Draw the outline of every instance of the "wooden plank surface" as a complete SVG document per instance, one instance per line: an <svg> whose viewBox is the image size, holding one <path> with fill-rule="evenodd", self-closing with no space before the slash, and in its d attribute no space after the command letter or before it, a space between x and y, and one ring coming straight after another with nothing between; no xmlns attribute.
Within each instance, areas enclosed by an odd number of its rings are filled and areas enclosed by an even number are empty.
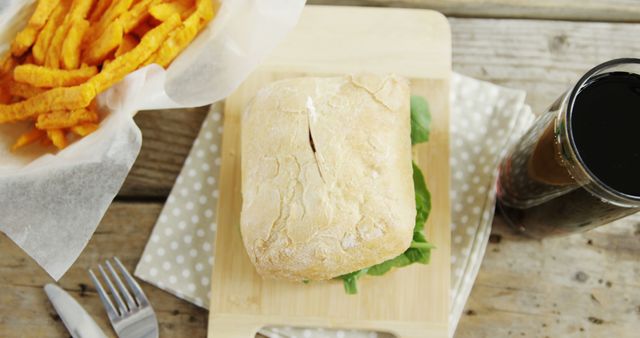
<svg viewBox="0 0 640 338"><path fill-rule="evenodd" d="M339 1L333 0L308 0L308 4L321 4L365 6L384 6L422 8L433 9L441 12L448 16L460 17L509 18L554 19L559 20L592 21L615 22L613 21L634 22L640 22L640 4L635 0L509 0L343 0Z"/></svg>
<svg viewBox="0 0 640 338"><path fill-rule="evenodd" d="M535 112L540 113L584 74L588 69L607 60L623 57L640 57L640 24L584 23L548 21L467 19L451 18L450 23L452 28L453 46L453 63L454 71L479 79L488 81L502 86L525 90L527 94L527 102Z"/></svg>
<svg viewBox="0 0 640 338"><path fill-rule="evenodd" d="M640 301L638 297L640 274L640 215L613 226L608 226L586 234L535 242L526 242L509 234L504 227L497 224L475 287L458 329L457 337L635 337L640 330ZM450 19L453 35L453 65L455 71L492 82L528 91L527 102L540 112L586 69L606 59L623 56L640 56L640 25L624 24L563 22L525 20ZM106 317L91 287L80 297L82 285L90 285L85 269L114 254L119 255L130 269L136 263L163 201L181 167L206 111L201 108L184 115L173 112L142 112L135 117L144 134L143 150L121 193L128 203L114 203L81 258L61 281L62 285L73 293L106 330ZM69 337L48 303L41 288L50 279L4 236L0 236L0 337L23 337L27 331L41 337ZM207 313L145 283L144 287L160 313L162 337L205 337ZM159 200L152 203L130 202L145 199Z"/></svg>
<svg viewBox="0 0 640 338"><path fill-rule="evenodd" d="M639 265L636 258L640 255L640 214L612 225L581 235L530 242L514 236L500 222L496 223L482 268L457 332L456 338L477 337L523 337L570 337L632 337L640 328ZM162 207L161 203L129 203L116 202L111 206L99 228L80 258L60 282L89 312L110 337L114 337L96 293L85 270L114 255L118 255L129 269L133 269L142 251L156 218ZM42 286L51 279L4 235L0 235L1 254L0 275L0 337L23 337L25 330L38 337L68 337L67 332L42 291ZM143 288L153 302L159 316L162 337L205 337L208 312L142 282Z"/></svg>
<svg viewBox="0 0 640 338"><path fill-rule="evenodd" d="M80 257L60 281L60 285L72 295L89 313L109 337L116 337L111 329L105 312L87 273L88 268L96 268L98 263L117 255L131 272L135 267L162 207L162 203L124 203L116 202L111 205L93 237ZM31 337L47 338L70 337L68 332L50 304L42 288L47 283L52 282L49 276L42 270L11 241L4 234L0 234L0 316L0 337L6 338ZM160 322L160 337L202 337L206 336L207 316L208 312L146 283L141 283L146 294L151 301Z"/></svg>
<svg viewBox="0 0 640 338"><path fill-rule="evenodd" d="M495 221L486 255L457 331L455 338L494 337L636 337L640 329L640 248L640 214L586 233L542 240L528 240L514 235L500 218Z"/></svg>
<svg viewBox="0 0 640 338"><path fill-rule="evenodd" d="M143 141L142 149L119 194L120 197L137 198L165 198L169 194L174 182L182 167L183 163L191 148L192 144L200 129L201 124L209 110L208 106L190 109L160 110L139 112L135 117L135 121L142 131ZM221 103L215 107L222 108Z"/></svg>

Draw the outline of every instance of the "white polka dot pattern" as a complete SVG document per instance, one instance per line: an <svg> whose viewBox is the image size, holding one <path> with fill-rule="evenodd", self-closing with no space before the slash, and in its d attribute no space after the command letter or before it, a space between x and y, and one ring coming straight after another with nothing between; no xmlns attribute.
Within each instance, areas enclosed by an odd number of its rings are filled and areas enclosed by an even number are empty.
<svg viewBox="0 0 640 338"><path fill-rule="evenodd" d="M501 87L454 73L451 80L451 119L452 123L450 127L451 153L450 163L452 172L451 191L452 216L451 233L452 244L451 253L451 307L450 318L451 336L454 333L482 261L490 233L495 203L495 182L497 178L497 167L500 159L511 143L518 139L533 122L534 117L528 106L524 104L526 92Z"/></svg>
<svg viewBox="0 0 640 338"><path fill-rule="evenodd" d="M451 156L450 161L452 173L451 192L452 217L451 232L451 302L450 327L455 328L462 312L481 263L490 231L495 201L495 183L499 158L511 142L519 137L534 120L529 108L524 103L525 93L454 74L451 80ZM136 270L136 276L199 306L208 307L211 269L213 264L214 240L217 225L215 221L215 208L218 196L217 184L220 162L219 151L222 129L222 115L213 108L207 117L163 210ZM387 334L346 330L312 329L276 327L261 330L262 335L272 338L280 337L295 338L388 338Z"/></svg>
<svg viewBox="0 0 640 338"><path fill-rule="evenodd" d="M135 272L136 276L199 306L208 306L208 294L210 290L210 279L216 229L215 222L215 211L217 203L217 178L219 174L219 166L213 165L220 162L218 146L221 142L221 114L214 110L221 105L213 105L201 128L199 135L190 152L162 211Z"/></svg>

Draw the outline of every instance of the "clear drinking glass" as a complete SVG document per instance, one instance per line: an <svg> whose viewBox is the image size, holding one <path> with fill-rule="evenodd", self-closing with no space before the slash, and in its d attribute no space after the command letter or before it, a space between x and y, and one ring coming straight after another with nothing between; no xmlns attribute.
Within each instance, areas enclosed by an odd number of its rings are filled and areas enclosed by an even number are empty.
<svg viewBox="0 0 640 338"><path fill-rule="evenodd" d="M497 186L498 208L512 227L529 236L538 238L588 230L634 213L640 210L640 59L627 58L612 60L597 66L588 72L569 90L553 103L546 113L542 114L527 133L518 141L501 162Z"/></svg>

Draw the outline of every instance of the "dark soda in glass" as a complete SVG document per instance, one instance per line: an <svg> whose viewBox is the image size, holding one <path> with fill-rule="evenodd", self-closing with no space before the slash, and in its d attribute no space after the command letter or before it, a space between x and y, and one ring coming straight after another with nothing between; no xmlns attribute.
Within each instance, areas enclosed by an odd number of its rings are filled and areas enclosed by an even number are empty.
<svg viewBox="0 0 640 338"><path fill-rule="evenodd" d="M497 186L498 208L512 227L529 236L538 238L584 231L634 213L640 210L640 59L616 59L598 66L587 73L574 88L557 100L534 124L502 160Z"/></svg>

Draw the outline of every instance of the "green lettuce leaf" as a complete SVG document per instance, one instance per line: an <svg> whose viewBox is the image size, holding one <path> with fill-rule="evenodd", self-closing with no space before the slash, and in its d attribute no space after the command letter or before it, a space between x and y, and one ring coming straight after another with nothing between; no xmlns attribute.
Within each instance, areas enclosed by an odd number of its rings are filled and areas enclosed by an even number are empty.
<svg viewBox="0 0 640 338"><path fill-rule="evenodd" d="M404 253L394 258L378 264L374 265L368 269L367 273L368 275L379 276L384 274L391 270L391 268L396 267L401 267L406 266L412 263L409 257L404 254Z"/></svg>
<svg viewBox="0 0 640 338"><path fill-rule="evenodd" d="M413 169L413 177L415 194L416 208L416 222L414 232L418 231L422 231L424 229L424 225L430 213L431 209L431 198L429 190L427 189L424 177L419 167L415 163L412 163Z"/></svg>
<svg viewBox="0 0 640 338"><path fill-rule="evenodd" d="M374 276L378 276L383 275L393 268L400 268L414 263L429 264L431 249L435 247L427 241L423 233L424 225L431 210L430 195L426 187L422 173L415 163L413 163L414 186L416 193L416 207L417 211L412 242L410 246L405 252L394 258L372 266L366 269L360 270L338 277L342 279L346 293L353 294L357 294L357 279L366 274Z"/></svg>
<svg viewBox="0 0 640 338"><path fill-rule="evenodd" d="M412 163L416 206L416 217L413 235L413 239L410 246L405 252L394 258L372 266L366 269L356 271L337 277L343 280L344 287L347 294L357 294L357 282L358 278L364 275L380 276L388 272L393 268L400 268L414 263L429 264L431 249L435 247L427 241L423 233L425 223L431 211L431 197L421 170L415 163ZM419 96L411 96L411 135L412 145L428 141L431 118L426 100Z"/></svg>
<svg viewBox="0 0 640 338"><path fill-rule="evenodd" d="M427 101L423 97L412 95L410 100L411 122L411 135L412 145L428 141L429 137L431 118L431 116Z"/></svg>
<svg viewBox="0 0 640 338"><path fill-rule="evenodd" d="M357 279L361 276L366 274L367 273L367 269L364 269L356 271L337 277L343 280L344 289L347 294L357 294L358 289L357 288Z"/></svg>

